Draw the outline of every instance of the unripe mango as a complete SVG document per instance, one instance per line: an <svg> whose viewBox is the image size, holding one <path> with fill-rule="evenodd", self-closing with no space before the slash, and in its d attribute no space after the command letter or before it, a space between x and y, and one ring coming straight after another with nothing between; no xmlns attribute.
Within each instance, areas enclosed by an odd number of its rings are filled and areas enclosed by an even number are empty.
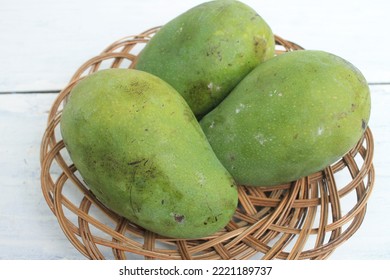
<svg viewBox="0 0 390 280"><path fill-rule="evenodd" d="M135 68L151 73L163 79L175 88L185 99L195 114L199 118L208 112L223 100L239 81L249 73L256 65L273 56L275 43L272 31L266 22L250 7L238 1L230 0L218 0L201 4L185 12L164 25L152 38L139 55Z"/></svg>
<svg viewBox="0 0 390 280"><path fill-rule="evenodd" d="M168 84L155 76L141 71L126 69L108 69L91 74L79 82L73 89L61 117L61 131L64 142L72 160L86 183L99 200L113 211L127 218L133 223L164 236L179 238L197 238L212 234L226 225L234 213L238 202L236 186L231 176L217 159L195 117L183 98Z"/></svg>
<svg viewBox="0 0 390 280"><path fill-rule="evenodd" d="M368 85L362 73L350 63L335 55L321 51L302 50L282 54L261 64L248 74L220 105L201 120L201 125L210 143L218 157L239 184L258 186L286 183L318 171L338 160L354 146L362 136L368 124L370 113L370 94Z"/></svg>

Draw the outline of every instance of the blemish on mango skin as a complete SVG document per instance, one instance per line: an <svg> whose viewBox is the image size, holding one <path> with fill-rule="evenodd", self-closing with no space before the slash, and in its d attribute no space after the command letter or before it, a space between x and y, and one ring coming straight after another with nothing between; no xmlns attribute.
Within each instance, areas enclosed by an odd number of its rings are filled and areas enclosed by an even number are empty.
<svg viewBox="0 0 390 280"><path fill-rule="evenodd" d="M140 80L135 80L133 81L127 85L122 84L118 85L116 85L118 88L119 89L130 94L135 94L139 95L143 94L149 90L149 85L147 82Z"/></svg>
<svg viewBox="0 0 390 280"><path fill-rule="evenodd" d="M128 162L128 165L136 165L140 163L146 159L141 159L143 160L131 161L133 162Z"/></svg>
<svg viewBox="0 0 390 280"><path fill-rule="evenodd" d="M181 224L184 223L185 219L185 216L181 214L173 213L172 214L172 215L175 221L176 222Z"/></svg>
<svg viewBox="0 0 390 280"><path fill-rule="evenodd" d="M220 214L217 215L208 217L204 222L203 224L206 225L212 223L210 224L218 222L219 215L220 216L222 215Z"/></svg>
<svg viewBox="0 0 390 280"><path fill-rule="evenodd" d="M362 120L362 129L365 130L367 126L367 122L363 119Z"/></svg>

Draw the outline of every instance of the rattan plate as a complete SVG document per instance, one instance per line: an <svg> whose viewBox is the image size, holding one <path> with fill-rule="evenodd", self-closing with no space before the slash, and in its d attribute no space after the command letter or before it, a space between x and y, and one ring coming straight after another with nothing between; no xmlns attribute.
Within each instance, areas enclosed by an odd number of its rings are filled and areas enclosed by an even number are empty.
<svg viewBox="0 0 390 280"><path fill-rule="evenodd" d="M70 159L60 135L59 128L62 109L73 86L82 78L96 71L109 68L132 68L140 51L143 47L159 29L154 28L135 36L128 36L113 43L97 56L86 61L75 73L66 87L59 93L50 110L46 129L42 139L40 159L41 167L41 188L46 201L67 238L82 255L89 259L274 259L326 259L339 246L346 241L358 230L364 219L368 201L374 185L373 148L373 136L369 127L353 149L337 162L321 171L285 185L263 188L239 186L239 203L235 215L225 228L211 236L199 239L177 239L167 238L146 230L113 213L98 201L85 184ZM302 49L299 45L275 36L277 54Z"/></svg>

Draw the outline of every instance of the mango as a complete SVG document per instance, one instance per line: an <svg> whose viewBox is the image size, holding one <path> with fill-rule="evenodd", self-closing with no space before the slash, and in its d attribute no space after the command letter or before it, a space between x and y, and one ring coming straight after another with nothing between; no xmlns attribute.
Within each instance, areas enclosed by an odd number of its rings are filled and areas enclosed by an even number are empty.
<svg viewBox="0 0 390 280"><path fill-rule="evenodd" d="M218 160L212 150L198 122L185 101L171 86L157 77L141 71L126 69L109 69L96 72L79 81L72 91L61 116L60 129L65 145L73 162L84 180L94 195L111 210L144 228L164 236L176 238L198 238L212 234L225 226L234 214L238 200L237 190L234 180Z"/></svg>
<svg viewBox="0 0 390 280"><path fill-rule="evenodd" d="M352 148L362 136L368 124L371 108L369 87L362 73L348 61L330 53L314 50L302 50L287 53L277 56L261 64L245 77L221 104L201 120L201 125L216 155L239 184L258 186L267 186L287 183L321 170L339 159Z"/></svg>
<svg viewBox="0 0 390 280"><path fill-rule="evenodd" d="M154 74L167 82L172 86L183 96L198 119L210 111L224 99L240 80L246 76L253 68L263 61L274 56L274 36L269 26L259 14L250 7L238 1L226 0L219 0L204 3L194 7L166 23L151 39L138 56L135 68Z"/></svg>

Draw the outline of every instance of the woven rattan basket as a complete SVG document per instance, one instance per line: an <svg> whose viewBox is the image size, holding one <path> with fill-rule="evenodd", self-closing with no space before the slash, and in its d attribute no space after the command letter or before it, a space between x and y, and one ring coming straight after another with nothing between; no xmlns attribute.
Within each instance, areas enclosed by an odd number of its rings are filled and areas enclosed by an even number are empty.
<svg viewBox="0 0 390 280"><path fill-rule="evenodd" d="M70 159L60 135L59 128L62 108L73 86L82 78L98 70L109 68L132 68L140 50L159 29L155 28L138 35L124 38L112 44L99 55L89 60L78 69L68 84L58 95L49 113L47 126L41 145L41 187L48 205L56 217L63 231L72 244L87 258L92 259L276 259L325 259L340 245L347 240L358 230L364 219L368 199L372 191L374 182L373 153L373 138L369 128L353 149L336 163L322 171L288 184L267 188L239 186L239 204L234 217L224 229L211 236L199 239L174 239L163 237L139 227L114 213L99 203L83 181ZM275 36L277 53L302 49L299 45Z"/></svg>

